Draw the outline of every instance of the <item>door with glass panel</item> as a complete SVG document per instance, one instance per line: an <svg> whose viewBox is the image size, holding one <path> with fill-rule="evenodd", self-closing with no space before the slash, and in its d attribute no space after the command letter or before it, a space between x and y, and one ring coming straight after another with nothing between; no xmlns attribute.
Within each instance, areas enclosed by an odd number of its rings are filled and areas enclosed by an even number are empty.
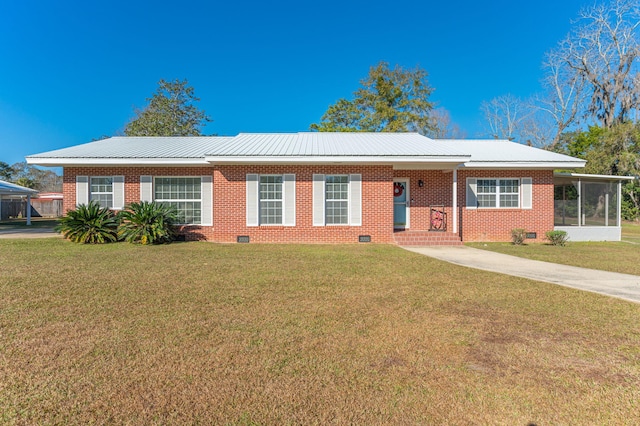
<svg viewBox="0 0 640 426"><path fill-rule="evenodd" d="M409 203L410 199L409 194L409 180L405 178L395 178L393 184L393 193L394 225L394 229L404 229L409 228Z"/></svg>

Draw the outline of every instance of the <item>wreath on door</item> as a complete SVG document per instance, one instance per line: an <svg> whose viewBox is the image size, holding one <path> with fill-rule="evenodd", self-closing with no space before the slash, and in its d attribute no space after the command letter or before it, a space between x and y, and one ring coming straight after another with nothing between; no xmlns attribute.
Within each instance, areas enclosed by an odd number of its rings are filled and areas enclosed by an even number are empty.
<svg viewBox="0 0 640 426"><path fill-rule="evenodd" d="M404 191L405 188L403 184L399 182L395 182L397 183L394 183L394 197L398 197L402 195Z"/></svg>

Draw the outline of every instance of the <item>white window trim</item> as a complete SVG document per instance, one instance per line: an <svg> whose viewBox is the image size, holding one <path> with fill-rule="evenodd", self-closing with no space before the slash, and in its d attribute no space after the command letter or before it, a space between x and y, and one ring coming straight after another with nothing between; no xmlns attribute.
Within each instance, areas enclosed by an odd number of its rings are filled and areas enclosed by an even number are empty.
<svg viewBox="0 0 640 426"><path fill-rule="evenodd" d="M476 195L477 209L484 210L500 210L517 209L521 210L523 205L522 192L522 178L510 177L476 177ZM518 183L518 206L504 207L500 206L500 180L516 180ZM496 201L495 206L489 207L479 205L479 201L477 201L480 195L485 194L478 191L479 185L478 180L496 180ZM514 195L514 193L504 193L507 194Z"/></svg>
<svg viewBox="0 0 640 426"><path fill-rule="evenodd" d="M200 223L176 223L176 225L183 226L205 226L203 218L203 205L202 176L196 176L193 175L189 176L151 176L151 193L152 201L159 202L200 202ZM168 200L160 200L156 199L155 191L156 187L156 179L179 179L181 178L200 179L201 192L200 199L190 199Z"/></svg>
<svg viewBox="0 0 640 426"><path fill-rule="evenodd" d="M351 220L350 216L351 208L351 192L350 187L351 183L351 179L349 174L324 174L324 183L325 181L324 190L324 210L325 226L351 226ZM332 176L333 177L347 177L347 199L333 199L329 200L326 193L327 179ZM347 219L346 223L327 223L327 201L347 201Z"/></svg>
<svg viewBox="0 0 640 426"><path fill-rule="evenodd" d="M88 201L91 201L93 195L104 195L111 194L111 202L112 206L108 209L114 209L115 202L114 189L114 176L88 176ZM111 191L107 192L96 192L92 191L92 183L93 179L111 179Z"/></svg>
<svg viewBox="0 0 640 426"><path fill-rule="evenodd" d="M272 174L247 173L245 176L246 188L246 227L296 227L296 175L290 173ZM276 224L268 224L260 222L260 178L264 176L277 176L282 177L282 223Z"/></svg>
<svg viewBox="0 0 640 426"><path fill-rule="evenodd" d="M258 174L258 179L257 206L258 210L257 214L258 218L258 226L263 226L267 227L274 226L284 226L285 220L285 181L284 174ZM282 177L281 187L281 194L282 198L278 200L274 199L268 200L262 200L260 196L261 192L260 190L261 180L264 177ZM281 201L281 223L262 223L261 218L261 204L265 201Z"/></svg>
<svg viewBox="0 0 640 426"><path fill-rule="evenodd" d="M363 207L362 204L363 188L362 181L362 174L356 173L328 173L324 174L320 173L314 173L312 180L313 189L312 196L313 226L362 226ZM326 224L326 176L344 176L348 176L348 224ZM357 200L354 196L358 196Z"/></svg>

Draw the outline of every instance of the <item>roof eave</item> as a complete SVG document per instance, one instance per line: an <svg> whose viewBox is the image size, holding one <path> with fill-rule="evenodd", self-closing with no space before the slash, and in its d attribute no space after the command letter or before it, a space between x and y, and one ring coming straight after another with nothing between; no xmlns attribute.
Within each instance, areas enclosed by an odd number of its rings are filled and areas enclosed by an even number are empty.
<svg viewBox="0 0 640 426"><path fill-rule="evenodd" d="M625 176L609 175L589 174L575 173L559 172L554 173L554 177L579 178L588 178L600 180L609 180L613 181L620 180L634 180L639 178L635 176Z"/></svg>
<svg viewBox="0 0 640 426"><path fill-rule="evenodd" d="M208 163L215 164L226 164L230 165L241 164L412 164L463 163L469 160L471 156L426 156L422 157L418 156L206 156L205 159Z"/></svg>
<svg viewBox="0 0 640 426"><path fill-rule="evenodd" d="M44 157L26 157L27 163L36 165L53 167L68 166L114 166L118 165L125 166L162 166L185 165L208 165L208 162L201 158L66 158Z"/></svg>
<svg viewBox="0 0 640 426"><path fill-rule="evenodd" d="M503 162L495 161L479 162L469 161L464 164L463 168L468 169L567 169L582 168L586 166L586 161L520 161Z"/></svg>

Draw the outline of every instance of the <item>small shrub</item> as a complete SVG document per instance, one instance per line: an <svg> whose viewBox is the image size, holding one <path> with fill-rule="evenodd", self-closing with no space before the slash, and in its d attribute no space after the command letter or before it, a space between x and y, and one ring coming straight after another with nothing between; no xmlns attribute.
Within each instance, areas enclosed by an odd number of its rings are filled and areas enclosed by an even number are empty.
<svg viewBox="0 0 640 426"><path fill-rule="evenodd" d="M87 205L83 204L79 206L74 210L69 211L65 216L61 218L59 225L54 229L71 241L76 243L93 244L99 244L113 242L117 241L117 230L119 222L118 218L112 211L107 208L102 208L97 202L92 200Z"/></svg>
<svg viewBox="0 0 640 426"><path fill-rule="evenodd" d="M516 228L511 230L512 241L514 245L522 245L524 242L526 238L526 233L525 229L520 228Z"/></svg>
<svg viewBox="0 0 640 426"><path fill-rule="evenodd" d="M565 246L565 245L569 238L567 232L559 230L552 231L548 231L545 235L547 240L549 240L552 245L557 246Z"/></svg>
<svg viewBox="0 0 640 426"><path fill-rule="evenodd" d="M176 235L173 226L177 218L177 213L175 208L154 202L142 202L138 203L131 203L125 210L120 213L121 223L118 229L118 236L122 239L130 243L137 243L145 245L152 244L168 243L174 240Z"/></svg>

